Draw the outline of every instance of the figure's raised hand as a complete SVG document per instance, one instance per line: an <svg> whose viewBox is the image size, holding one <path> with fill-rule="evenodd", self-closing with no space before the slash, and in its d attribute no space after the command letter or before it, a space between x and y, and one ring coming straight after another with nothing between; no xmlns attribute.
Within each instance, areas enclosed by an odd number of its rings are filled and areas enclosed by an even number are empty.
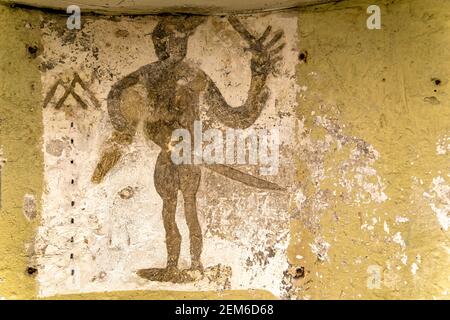
<svg viewBox="0 0 450 320"><path fill-rule="evenodd" d="M280 54L285 45L285 44L282 40L284 34L281 30L273 33L270 26L267 27L263 34L259 37L253 36L242 24L236 17L230 16L228 19L230 23L233 27L249 45L249 47L245 49L252 52L253 58L252 56L251 65L252 70L255 74L264 75L275 72L275 65L282 59Z"/></svg>

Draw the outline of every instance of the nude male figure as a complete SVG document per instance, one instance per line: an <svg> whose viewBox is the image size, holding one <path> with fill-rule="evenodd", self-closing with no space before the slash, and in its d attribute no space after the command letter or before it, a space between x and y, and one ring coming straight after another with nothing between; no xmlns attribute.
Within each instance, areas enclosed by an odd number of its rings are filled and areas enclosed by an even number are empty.
<svg viewBox="0 0 450 320"><path fill-rule="evenodd" d="M92 177L93 183L100 183L108 172L117 164L123 153L123 148L132 142L138 127L142 126L146 136L161 148L157 161L154 174L155 187L163 202L162 216L166 234L167 266L163 269L147 269L139 275L153 280L170 281L170 275L179 272L177 268L180 252L181 238L175 219L178 190L182 193L184 200L184 211L189 231L190 241L191 269L203 271L201 257L202 249L202 233L197 214L196 198L201 176L200 166L183 164L175 165L171 159L171 139L173 131L181 128L189 130L193 134L194 121L200 120L199 99L203 95L208 104L210 115L227 126L234 128L247 128L255 122L261 113L268 97L266 82L268 75L274 70L274 66L280 59L279 54L284 45L279 43L283 35L281 31L270 37L272 27L268 27L261 37L257 38L251 35L236 18L230 16L229 21L235 29L247 42L252 55L251 64L251 83L246 102L240 107L230 107L214 83L202 70L186 61L188 39L206 18L193 16L170 16L162 18L152 33L152 41L159 60L140 68L114 84L108 96L108 113L115 131L108 141ZM252 186L274 190L281 190L278 186L220 164L209 168L219 173Z"/></svg>

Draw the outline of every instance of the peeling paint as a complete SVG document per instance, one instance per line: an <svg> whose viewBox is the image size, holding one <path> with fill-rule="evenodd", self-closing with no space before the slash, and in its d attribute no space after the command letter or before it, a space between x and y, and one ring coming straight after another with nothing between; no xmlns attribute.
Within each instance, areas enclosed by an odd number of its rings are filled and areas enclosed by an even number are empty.
<svg viewBox="0 0 450 320"><path fill-rule="evenodd" d="M435 214L437 219L443 230L448 231L450 223L450 186L442 176L437 177L433 178L432 186L429 190L423 194L425 198L430 200L430 206Z"/></svg>
<svg viewBox="0 0 450 320"><path fill-rule="evenodd" d="M317 257L319 260L323 261L327 261L329 260L328 255L328 251L330 247L330 244L320 237L316 237L314 241L314 243L310 244L311 250Z"/></svg>
<svg viewBox="0 0 450 320"><path fill-rule="evenodd" d="M440 138L437 143L436 146L436 151L437 155L445 155L449 153L450 153L450 136L445 136L447 137Z"/></svg>
<svg viewBox="0 0 450 320"><path fill-rule="evenodd" d="M37 214L37 209L35 196L33 195L27 194L24 196L23 211L23 212L26 218L30 221L36 218Z"/></svg>

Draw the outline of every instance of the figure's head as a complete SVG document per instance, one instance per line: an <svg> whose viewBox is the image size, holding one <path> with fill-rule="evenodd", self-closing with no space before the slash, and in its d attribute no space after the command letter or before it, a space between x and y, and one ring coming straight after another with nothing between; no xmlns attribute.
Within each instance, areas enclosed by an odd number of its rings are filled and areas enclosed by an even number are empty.
<svg viewBox="0 0 450 320"><path fill-rule="evenodd" d="M200 16L165 16L167 17L162 17L160 21L152 32L152 38L156 54L160 60L164 60L170 58L176 61L183 60L187 52L187 45L189 36L193 34L197 26L204 22L207 18Z"/></svg>

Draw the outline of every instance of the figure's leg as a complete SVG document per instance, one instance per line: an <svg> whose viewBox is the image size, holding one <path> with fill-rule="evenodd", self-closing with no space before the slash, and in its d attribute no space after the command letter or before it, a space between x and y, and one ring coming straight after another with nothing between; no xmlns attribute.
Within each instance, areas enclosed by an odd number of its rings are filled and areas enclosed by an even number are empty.
<svg viewBox="0 0 450 320"><path fill-rule="evenodd" d="M203 245L202 232L197 213L196 196L200 183L201 175L201 171L199 167L191 165L182 165L178 167L180 182L180 188L183 194L184 202L184 211L189 231L190 239L191 269L202 270L201 257L202 249Z"/></svg>
<svg viewBox="0 0 450 320"><path fill-rule="evenodd" d="M107 141L103 151L100 159L91 178L92 182L97 184L101 182L109 171L118 163L123 154L123 148L127 145L131 144L135 133L135 127L122 131L114 131L111 137Z"/></svg>
<svg viewBox="0 0 450 320"><path fill-rule="evenodd" d="M179 256L180 256L181 238L175 219L177 200L177 195L179 187L179 181L177 169L166 152L162 151L159 155L157 160L154 177L155 187L158 193L161 197L163 201L163 207L162 214L164 226L166 234L167 260L167 268L172 269L177 268Z"/></svg>

